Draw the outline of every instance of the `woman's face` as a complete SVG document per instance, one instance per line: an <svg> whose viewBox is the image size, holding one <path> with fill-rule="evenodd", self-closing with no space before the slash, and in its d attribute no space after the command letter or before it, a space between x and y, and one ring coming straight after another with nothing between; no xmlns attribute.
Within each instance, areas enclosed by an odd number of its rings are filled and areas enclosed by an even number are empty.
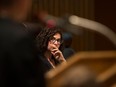
<svg viewBox="0 0 116 87"><path fill-rule="evenodd" d="M62 42L61 37L62 36L58 33L57 33L49 40L48 45L48 50L51 50L55 48L55 47L59 48Z"/></svg>

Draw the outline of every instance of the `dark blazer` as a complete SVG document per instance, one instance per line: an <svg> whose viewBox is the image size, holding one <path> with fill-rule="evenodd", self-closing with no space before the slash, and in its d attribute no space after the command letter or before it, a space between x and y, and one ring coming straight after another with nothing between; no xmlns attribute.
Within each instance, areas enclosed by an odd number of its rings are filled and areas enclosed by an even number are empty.
<svg viewBox="0 0 116 87"><path fill-rule="evenodd" d="M40 60L39 60L38 60L36 52L35 44L33 40L29 34L26 30L26 28L21 24L14 21L10 19L4 18L0 18L0 87L10 87L8 86L15 87L44 87L44 83L42 67ZM37 62L39 61L39 63Z"/></svg>
<svg viewBox="0 0 116 87"><path fill-rule="evenodd" d="M38 59L39 57L41 61L42 64L43 62L43 65L44 73L48 72L51 68L52 70L52 67L50 63L48 61L45 56L41 54L42 55L38 55Z"/></svg>

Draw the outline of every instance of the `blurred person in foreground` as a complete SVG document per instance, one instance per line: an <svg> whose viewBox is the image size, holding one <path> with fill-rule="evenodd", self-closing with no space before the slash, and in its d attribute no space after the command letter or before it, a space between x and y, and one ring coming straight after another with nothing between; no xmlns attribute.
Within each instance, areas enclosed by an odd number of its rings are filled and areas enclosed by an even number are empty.
<svg viewBox="0 0 116 87"><path fill-rule="evenodd" d="M31 0L0 0L0 87L10 87L8 86L15 87L44 87L44 82L42 69L42 65L40 61L40 60L37 59L37 53L34 41L30 34L27 32L25 26L21 23L25 20L28 13L30 9L32 2Z"/></svg>
<svg viewBox="0 0 116 87"><path fill-rule="evenodd" d="M42 54L40 55L39 56L40 60L41 58L43 65L44 63L44 71L46 72L50 70L51 69L56 68L57 65L62 63L66 63L66 61L61 51L62 47L62 33L60 29L56 27L52 27L48 28L50 27L46 27L42 29L38 35L36 39L37 41L37 45L39 52L39 54Z"/></svg>

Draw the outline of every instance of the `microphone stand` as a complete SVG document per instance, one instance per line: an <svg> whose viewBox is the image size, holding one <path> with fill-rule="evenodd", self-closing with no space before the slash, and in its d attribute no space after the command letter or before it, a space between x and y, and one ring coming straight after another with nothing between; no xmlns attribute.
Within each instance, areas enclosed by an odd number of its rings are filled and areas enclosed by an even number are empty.
<svg viewBox="0 0 116 87"><path fill-rule="evenodd" d="M111 29L104 25L95 21L94 21L84 18L73 15L69 17L69 21L70 23L79 27L83 27L83 28L91 30L96 31L104 35L105 36L116 46L116 33L111 30ZM71 32L72 30L71 31L68 27L67 30ZM75 29L72 33L75 31L76 31Z"/></svg>

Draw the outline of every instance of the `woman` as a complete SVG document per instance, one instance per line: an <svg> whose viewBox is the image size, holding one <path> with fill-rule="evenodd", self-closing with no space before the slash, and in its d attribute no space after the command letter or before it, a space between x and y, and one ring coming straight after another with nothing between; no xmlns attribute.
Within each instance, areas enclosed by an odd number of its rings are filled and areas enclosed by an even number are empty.
<svg viewBox="0 0 116 87"><path fill-rule="evenodd" d="M49 69L54 68L59 64L63 62L67 62L66 61L61 51L62 45L62 41L63 43L62 38L62 34L60 29L55 27L50 28L46 27L47 28L42 29L38 35L36 39L37 41L37 46L39 50L39 58L41 58L41 59L45 66L44 65L45 71L51 70Z"/></svg>

